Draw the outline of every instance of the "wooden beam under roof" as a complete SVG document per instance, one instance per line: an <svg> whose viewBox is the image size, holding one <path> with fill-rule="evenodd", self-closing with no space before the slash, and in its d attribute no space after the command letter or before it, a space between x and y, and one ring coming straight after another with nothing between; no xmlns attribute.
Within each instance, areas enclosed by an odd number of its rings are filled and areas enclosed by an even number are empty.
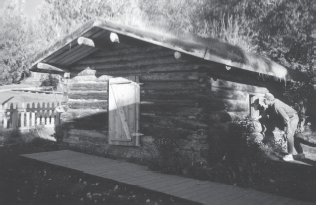
<svg viewBox="0 0 316 205"><path fill-rule="evenodd" d="M70 72L66 69L64 69L58 68L54 66L44 63L38 63L37 66L38 69L42 70L46 70L53 73L55 72L57 73L61 73Z"/></svg>
<svg viewBox="0 0 316 205"><path fill-rule="evenodd" d="M89 38L83 37L79 37L77 41L79 45L83 45L91 47L97 47L96 43L91 39Z"/></svg>
<svg viewBox="0 0 316 205"><path fill-rule="evenodd" d="M109 42L110 43L119 43L119 38L117 34L112 32L110 32L105 38L99 39L93 39L85 37L79 37L77 41L77 42L79 45L83 45L95 48L104 49L108 49Z"/></svg>

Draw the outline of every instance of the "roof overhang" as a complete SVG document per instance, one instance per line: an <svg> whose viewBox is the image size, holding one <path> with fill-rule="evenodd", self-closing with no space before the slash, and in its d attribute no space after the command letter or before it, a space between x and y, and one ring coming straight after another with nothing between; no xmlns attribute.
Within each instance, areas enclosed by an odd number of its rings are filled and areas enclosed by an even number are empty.
<svg viewBox="0 0 316 205"><path fill-rule="evenodd" d="M109 37L110 33L115 33L167 48L206 60L254 72L264 75L271 76L278 79L289 80L297 80L299 75L296 71L286 68L268 59L256 54L251 54L244 51L240 48L220 41L212 38L204 38L188 34L181 34L169 35L119 24L103 19L95 19L87 22L70 34L59 40L49 47L36 55L33 59L30 71L38 72L46 72L53 73L68 72L68 67L83 58L100 49L98 47L94 47L79 45L78 38L83 37L97 42ZM62 70L58 70L43 68L43 65L49 65Z"/></svg>

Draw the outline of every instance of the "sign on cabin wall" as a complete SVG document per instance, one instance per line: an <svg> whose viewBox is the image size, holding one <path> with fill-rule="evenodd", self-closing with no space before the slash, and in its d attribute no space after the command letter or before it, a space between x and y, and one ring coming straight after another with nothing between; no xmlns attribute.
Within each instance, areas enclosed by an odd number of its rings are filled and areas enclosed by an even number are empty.
<svg viewBox="0 0 316 205"><path fill-rule="evenodd" d="M109 97L108 106L109 114L109 144L114 145L139 146L139 138L138 134L139 124L139 113L140 91L138 81L138 77L134 76L129 77L121 78L113 78L109 79Z"/></svg>

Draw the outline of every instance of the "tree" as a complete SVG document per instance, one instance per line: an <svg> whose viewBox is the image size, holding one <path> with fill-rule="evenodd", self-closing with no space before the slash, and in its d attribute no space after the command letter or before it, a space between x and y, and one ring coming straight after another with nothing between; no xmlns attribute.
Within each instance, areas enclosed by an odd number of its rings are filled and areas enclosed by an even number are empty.
<svg viewBox="0 0 316 205"><path fill-rule="evenodd" d="M204 27L205 35L217 37L225 41L239 46L246 50L258 53L288 68L304 72L309 76L307 80L302 82L289 82L284 85L283 92L285 98L301 115L301 119L305 118L305 112L307 109L307 100L313 88L313 65L312 46L313 40L311 36L315 13L312 0L250 0L215 0L204 2L205 12L200 17L205 21L210 22L211 27ZM216 31L212 28L221 28Z"/></svg>
<svg viewBox="0 0 316 205"><path fill-rule="evenodd" d="M7 83L14 83L18 82L21 77L22 73L28 73L28 67L27 60L29 47L29 43L31 39L31 29L26 16L24 13L24 8L25 0L14 0L12 1L6 1L2 17L3 22L2 33L3 38L2 38L0 43L4 53L3 59L4 65L4 71L3 75L4 79Z"/></svg>

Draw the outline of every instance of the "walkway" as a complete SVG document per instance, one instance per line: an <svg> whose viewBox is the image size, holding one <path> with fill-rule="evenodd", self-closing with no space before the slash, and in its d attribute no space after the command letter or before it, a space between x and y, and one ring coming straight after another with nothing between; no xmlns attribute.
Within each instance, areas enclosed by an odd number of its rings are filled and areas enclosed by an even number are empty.
<svg viewBox="0 0 316 205"><path fill-rule="evenodd" d="M117 181L125 184L134 185L147 189L171 195L203 204L266 204L313 204L306 202L300 201L290 198L280 197L252 190L245 189L231 185L227 185L206 181L196 180L179 176L162 174L152 171L147 170L145 166L114 160L81 153L67 150L47 152L21 155L22 156L52 164L70 168L81 171L85 173Z"/></svg>

